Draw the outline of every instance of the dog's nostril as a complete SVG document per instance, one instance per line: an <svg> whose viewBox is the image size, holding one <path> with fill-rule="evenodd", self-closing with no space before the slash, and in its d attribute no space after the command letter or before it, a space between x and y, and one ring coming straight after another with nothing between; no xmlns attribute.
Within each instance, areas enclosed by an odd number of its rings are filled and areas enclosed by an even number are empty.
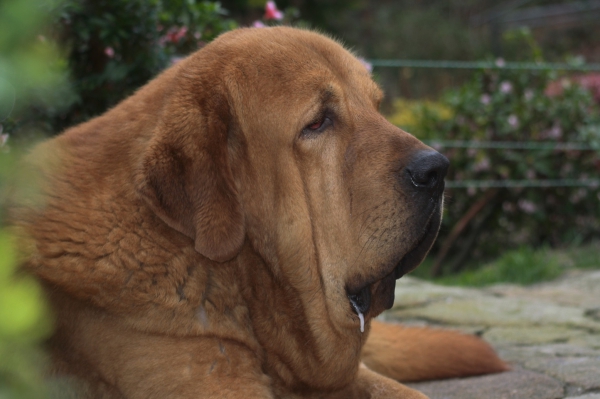
<svg viewBox="0 0 600 399"><path fill-rule="evenodd" d="M432 171L432 172L427 173L423 182L422 183L422 184L427 185L431 185L436 183L437 181L437 177L438 173L436 171Z"/></svg>
<svg viewBox="0 0 600 399"><path fill-rule="evenodd" d="M410 178L411 183L415 188L423 190L434 190L440 187L447 172L449 166L449 162L447 158L441 154L435 151L421 151L415 155L409 164L406 168L406 171Z"/></svg>

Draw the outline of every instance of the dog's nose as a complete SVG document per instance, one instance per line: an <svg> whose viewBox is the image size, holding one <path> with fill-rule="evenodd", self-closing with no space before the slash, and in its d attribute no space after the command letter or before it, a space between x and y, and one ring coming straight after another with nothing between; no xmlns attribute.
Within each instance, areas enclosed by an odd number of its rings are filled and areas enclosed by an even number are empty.
<svg viewBox="0 0 600 399"><path fill-rule="evenodd" d="M428 150L423 150L416 154L405 169L409 179L413 187L421 191L429 192L433 195L437 193L443 186L443 182L448 170L449 162L445 156L436 151Z"/></svg>

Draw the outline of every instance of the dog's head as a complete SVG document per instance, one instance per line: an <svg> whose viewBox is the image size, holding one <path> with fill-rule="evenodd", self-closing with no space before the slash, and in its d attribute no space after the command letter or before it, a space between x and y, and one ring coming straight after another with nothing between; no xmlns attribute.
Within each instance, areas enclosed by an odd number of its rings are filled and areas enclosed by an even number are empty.
<svg viewBox="0 0 600 399"><path fill-rule="evenodd" d="M270 267L273 276L292 285L297 292L324 295L328 316L338 328L359 335L360 317L368 320L393 305L395 280L416 267L424 258L435 238L440 224L447 159L407 133L389 123L377 110L383 94L360 61L334 41L312 32L285 28L243 29L224 35L177 66L177 92L171 99L151 144L140 174L139 190L157 214L171 226L194 239L197 252L220 263L237 257L245 242Z"/></svg>

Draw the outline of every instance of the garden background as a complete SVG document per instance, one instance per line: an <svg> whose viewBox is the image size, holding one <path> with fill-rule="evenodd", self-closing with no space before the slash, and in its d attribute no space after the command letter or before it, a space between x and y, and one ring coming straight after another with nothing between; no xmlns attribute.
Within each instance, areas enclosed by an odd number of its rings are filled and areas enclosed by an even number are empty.
<svg viewBox="0 0 600 399"><path fill-rule="evenodd" d="M6 196L7 181L15 176L15 160L34 141L57 134L65 128L84 121L113 106L165 68L228 30L246 26L258 27L282 24L313 28L335 36L362 58L387 95L381 110L393 122L447 155L452 165L447 181L445 218L435 248L415 274L447 283L481 285L502 281L528 284L556 277L568 269L600 267L600 29L600 1L490 0L411 0L392 1L291 0L266 3L262 0L234 0L215 2L189 0L0 0L0 201ZM16 263L8 233L1 232L0 244L0 398L47 397L47 388L35 383L44 361L35 346L51 329L37 285L24 277L14 278Z"/></svg>

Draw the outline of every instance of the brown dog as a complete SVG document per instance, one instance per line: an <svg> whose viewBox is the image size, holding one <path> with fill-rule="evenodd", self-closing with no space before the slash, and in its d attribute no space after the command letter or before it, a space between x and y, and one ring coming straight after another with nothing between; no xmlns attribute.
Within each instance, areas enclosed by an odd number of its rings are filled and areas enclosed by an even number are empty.
<svg viewBox="0 0 600 399"><path fill-rule="evenodd" d="M56 313L56 331L50 342L58 371L73 374L85 382L85 395L94 398L423 398L421 394L359 364L362 349L365 364L398 380L450 377L501 371L506 367L483 341L456 333L404 328L371 323L372 318L393 305L395 280L419 265L435 239L440 222L447 160L409 134L391 125L377 111L382 94L361 63L334 41L314 33L289 28L240 29L224 35L165 72L110 111L37 147L28 160L38 172L38 195L15 209L16 220L31 246L25 267L42 281Z"/></svg>

